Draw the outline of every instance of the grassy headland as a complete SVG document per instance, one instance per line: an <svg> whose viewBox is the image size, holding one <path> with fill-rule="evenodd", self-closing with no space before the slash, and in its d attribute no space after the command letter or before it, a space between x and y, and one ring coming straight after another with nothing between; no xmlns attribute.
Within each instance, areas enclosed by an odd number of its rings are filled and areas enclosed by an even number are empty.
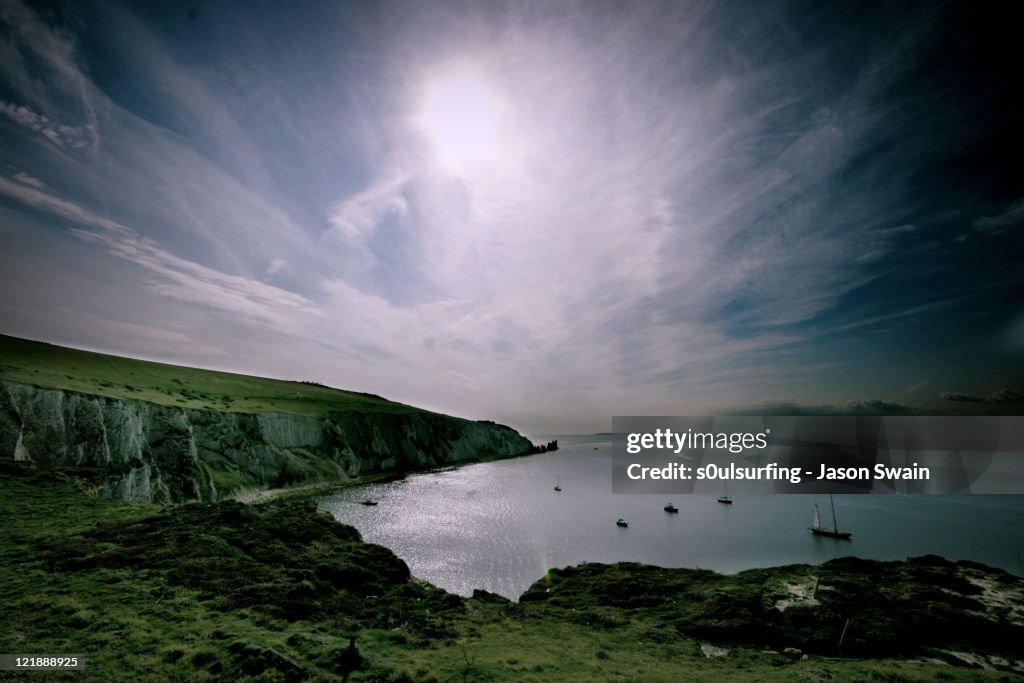
<svg viewBox="0 0 1024 683"><path fill-rule="evenodd" d="M0 549L0 652L85 654L86 670L53 675L76 681L160 680L357 681L507 681L850 680L854 681L1007 680L1014 675L1008 662L1001 671L967 667L964 652L997 665L1021 635L1023 581L1003 572L933 560L903 563L860 562L749 571L733 577L690 570L671 570L633 565L588 565L549 573L518 604L484 593L465 600L410 577L407 566L385 548L361 542L357 531L316 512L311 502L295 497L252 506L232 502L172 507L133 505L88 495L76 472L9 463L0 466L0 514L6 522ZM835 637L838 623L853 613L847 649L839 650ZM820 577L815 599L802 589L814 576ZM782 647L802 648L810 657L781 654ZM0 679L21 680L25 673L0 673ZM356 636L357 655L348 649L351 635ZM861 659L835 660L820 655L838 655Z"/></svg>
<svg viewBox="0 0 1024 683"><path fill-rule="evenodd" d="M348 411L396 414L427 411L369 394L335 389L317 384L264 378L145 361L74 349L0 335L0 379L51 389L67 390L126 400L141 400L169 406L243 413L277 412L294 415L321 417L331 412Z"/></svg>
<svg viewBox="0 0 1024 683"><path fill-rule="evenodd" d="M421 470L475 460L513 457L532 451L532 444L514 429L488 421L471 421L389 401L374 395L338 390L310 383L268 379L140 361L0 336L0 449L5 457L53 466L93 467L97 484L109 496L137 502L211 501L276 488L339 482L368 472Z"/></svg>

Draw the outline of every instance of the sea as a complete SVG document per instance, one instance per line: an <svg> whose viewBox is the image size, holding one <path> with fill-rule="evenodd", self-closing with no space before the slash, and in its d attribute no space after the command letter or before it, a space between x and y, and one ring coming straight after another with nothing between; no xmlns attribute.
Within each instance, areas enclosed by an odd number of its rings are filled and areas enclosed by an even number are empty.
<svg viewBox="0 0 1024 683"><path fill-rule="evenodd" d="M609 563L631 561L667 567L701 568L732 574L746 569L801 563L817 564L841 556L893 561L932 553L952 560L972 560L1024 576L1024 495L994 494L836 495L835 507L839 528L853 533L850 541L812 535L808 529L816 502L825 526L831 526L831 508L828 496L772 493L765 482L730 485L731 506L716 501L723 489L674 496L612 493L612 443L599 437L559 436L559 451L408 475L402 479L347 488L318 499L319 508L359 530L365 541L386 546L408 564L414 576L465 597L478 588L515 600L550 569L588 562ZM663 510L670 501L679 513ZM360 504L367 499L378 502L374 507ZM616 526L619 518L628 521L628 527Z"/></svg>

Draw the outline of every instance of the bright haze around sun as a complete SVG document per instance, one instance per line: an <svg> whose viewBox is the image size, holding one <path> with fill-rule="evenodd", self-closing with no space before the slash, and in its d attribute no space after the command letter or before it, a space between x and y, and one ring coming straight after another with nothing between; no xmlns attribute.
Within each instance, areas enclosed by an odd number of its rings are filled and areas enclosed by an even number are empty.
<svg viewBox="0 0 1024 683"><path fill-rule="evenodd" d="M474 419L493 419L533 434L607 432L614 415L703 415L729 411L906 414L935 412L1020 413L1024 408L1024 195L1019 174L1024 112L1015 23L1002 6L947 3L898 4L686 2L407 2L199 3L90 1L44 5L8 0L0 10L0 333L160 361L324 383Z"/></svg>
<svg viewBox="0 0 1024 683"><path fill-rule="evenodd" d="M429 139L439 164L456 174L479 162L501 163L501 129L502 107L498 96L485 81L469 72L445 74L431 82L427 87L418 122Z"/></svg>

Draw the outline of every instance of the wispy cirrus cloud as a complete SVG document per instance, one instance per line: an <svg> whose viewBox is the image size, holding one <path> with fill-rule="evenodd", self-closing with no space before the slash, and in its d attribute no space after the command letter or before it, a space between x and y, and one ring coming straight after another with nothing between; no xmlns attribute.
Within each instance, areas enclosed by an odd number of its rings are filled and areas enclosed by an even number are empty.
<svg viewBox="0 0 1024 683"><path fill-rule="evenodd" d="M36 132L58 146L81 147L98 144L96 114L91 100L88 80L79 67L75 37L45 22L36 11L21 2L16 0L0 5L0 20L11 29L0 40L0 77L25 99L20 102L0 101L0 111L9 119Z"/></svg>
<svg viewBox="0 0 1024 683"><path fill-rule="evenodd" d="M923 380L918 382L906 389L903 393L909 396L928 384L927 380Z"/></svg>
<svg viewBox="0 0 1024 683"><path fill-rule="evenodd" d="M111 254L143 267L154 277L147 285L155 293L202 306L209 306L231 314L258 320L271 326L290 322L283 312L299 312L316 315L320 314L312 302L300 296L245 277L229 275L180 258L161 248L129 227L46 192L31 184L17 183L0 177L0 193L32 206L58 215L74 223L88 228L72 227L69 232L80 240L104 246Z"/></svg>
<svg viewBox="0 0 1024 683"><path fill-rule="evenodd" d="M12 179L17 182L40 190L45 190L45 183L35 177L23 172L19 171L12 174Z"/></svg>
<svg viewBox="0 0 1024 683"><path fill-rule="evenodd" d="M832 9L806 12L784 4L755 15L734 3L616 6L515 4L403 6L308 6L284 19L271 9L223 5L191 18L158 8L89 4L71 21L10 1L1 12L11 30L0 39L0 131L12 141L0 197L17 216L18 239L42 259L50 240L80 261L61 270L60 291L48 293L101 315L83 283L123 277L134 302L109 328L111 339L133 325L192 330L197 348L242 337L278 375L327 367L327 383L365 382L362 387L454 412L540 421L570 412L582 423L628 412L666 413L785 397L800 405L843 405L845 396L881 396L847 411L901 410L891 398L919 391L922 377L954 387L986 361L970 350L982 338L1005 336L1005 319L1021 276L996 244L1018 221L1019 208L979 186L950 181L952 150L983 148L972 126L1007 115L1005 106L964 113L939 77L963 77L963 55L934 52L960 10L931 6L885 15L860 7L838 22ZM470 72L494 98L494 144L480 157L445 154L423 124L422 107L438 82ZM968 328L954 322L982 300L993 314ZM165 308L176 312L166 321L150 314Z"/></svg>
<svg viewBox="0 0 1024 683"><path fill-rule="evenodd" d="M24 105L18 105L5 101L0 100L0 114L7 116L10 120L39 134L51 142L61 147L66 146L80 148L88 144L88 137L85 128L81 126L72 126L56 122Z"/></svg>
<svg viewBox="0 0 1024 683"><path fill-rule="evenodd" d="M972 224L979 233L989 235L1001 235L1020 225L1024 224L1024 197L1004 208L1001 212L994 215L979 217Z"/></svg>
<svg viewBox="0 0 1024 683"><path fill-rule="evenodd" d="M349 245L357 248L363 246L377 228L389 215L403 216L409 212L408 202L401 194L402 180L383 182L344 200L336 210L330 215L329 220L334 231Z"/></svg>

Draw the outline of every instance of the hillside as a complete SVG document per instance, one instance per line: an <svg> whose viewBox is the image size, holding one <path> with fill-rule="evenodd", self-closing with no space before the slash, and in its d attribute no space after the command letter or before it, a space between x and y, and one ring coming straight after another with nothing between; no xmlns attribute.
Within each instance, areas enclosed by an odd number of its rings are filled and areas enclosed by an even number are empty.
<svg viewBox="0 0 1024 683"><path fill-rule="evenodd" d="M369 394L341 390L310 383L256 377L139 360L80 350L0 335L0 379L51 389L71 391L112 398L146 401L166 406L226 412L253 413L271 412L321 418L331 412L350 411L397 414L426 411Z"/></svg>
<svg viewBox="0 0 1024 683"><path fill-rule="evenodd" d="M340 482L369 473L413 471L478 460L511 457L531 452L532 444L513 429L487 421L470 421L391 402L379 397L313 385L207 371L115 357L0 336L3 354L0 376L0 460L30 461L43 467L72 467L91 472L96 489L107 496L140 503L210 502L233 497L245 497L268 489Z"/></svg>

